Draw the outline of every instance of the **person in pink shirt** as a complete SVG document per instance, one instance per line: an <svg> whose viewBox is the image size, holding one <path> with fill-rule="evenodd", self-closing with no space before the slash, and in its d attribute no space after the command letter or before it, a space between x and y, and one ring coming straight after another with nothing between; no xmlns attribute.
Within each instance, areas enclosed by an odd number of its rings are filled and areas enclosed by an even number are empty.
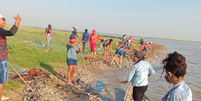
<svg viewBox="0 0 201 101"><path fill-rule="evenodd" d="M49 43L51 39L51 30L52 26L49 24L45 31L46 35L47 44L47 48L49 48Z"/></svg>
<svg viewBox="0 0 201 101"><path fill-rule="evenodd" d="M89 42L90 43L91 53L93 56L93 51L96 56L95 50L96 44L97 44L96 39L101 40L105 40L103 38L99 38L98 35L97 35L95 30L93 30L91 35L90 36L88 43Z"/></svg>
<svg viewBox="0 0 201 101"><path fill-rule="evenodd" d="M134 38L131 36L130 36L128 41L129 45L129 46L131 49L132 51L132 45Z"/></svg>
<svg viewBox="0 0 201 101"><path fill-rule="evenodd" d="M151 42L147 42L144 46L144 48L142 52L145 51L145 56L147 56L147 52L149 46L150 50L152 50L151 44L153 43Z"/></svg>

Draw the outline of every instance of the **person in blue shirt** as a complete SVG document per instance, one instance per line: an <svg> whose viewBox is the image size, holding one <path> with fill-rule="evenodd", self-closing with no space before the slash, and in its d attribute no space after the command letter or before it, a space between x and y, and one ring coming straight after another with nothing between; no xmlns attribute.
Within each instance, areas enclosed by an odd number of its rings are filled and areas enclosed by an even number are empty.
<svg viewBox="0 0 201 101"><path fill-rule="evenodd" d="M71 81L71 79L74 73L77 66L77 53L78 55L81 50L81 47L79 47L79 50L77 45L82 43L82 41L78 42L76 42L76 36L75 34L71 34L69 42L68 41L66 48L67 46L67 61L66 61L68 66L67 79L67 84L69 84L73 85Z"/></svg>
<svg viewBox="0 0 201 101"><path fill-rule="evenodd" d="M124 81L120 82L125 84L129 82L129 80L132 84L133 88L133 97L134 101L142 101L144 94L146 91L148 87L148 78L154 74L155 72L153 68L152 67L149 62L143 61L145 58L143 53L139 51L136 51L134 55L134 56L133 60L134 64L131 68L131 70L128 76L126 81Z"/></svg>
<svg viewBox="0 0 201 101"><path fill-rule="evenodd" d="M86 48L89 37L88 29L85 29L85 31L82 36L83 46L83 54L85 53L85 49L87 53L87 46Z"/></svg>
<svg viewBox="0 0 201 101"><path fill-rule="evenodd" d="M180 54L179 53L175 51L176 52L168 54L168 57L163 60L162 63L164 66L163 65L163 70L162 75L165 70L165 77L166 81L173 84L174 85L172 89L168 91L168 93L160 100L165 101L192 101L192 94L191 90L188 85L187 85L183 79L185 74L186 74L187 65L186 62L185 57Z"/></svg>
<svg viewBox="0 0 201 101"><path fill-rule="evenodd" d="M100 46L102 46L102 44L108 40L110 39L104 37L104 40L101 40Z"/></svg>

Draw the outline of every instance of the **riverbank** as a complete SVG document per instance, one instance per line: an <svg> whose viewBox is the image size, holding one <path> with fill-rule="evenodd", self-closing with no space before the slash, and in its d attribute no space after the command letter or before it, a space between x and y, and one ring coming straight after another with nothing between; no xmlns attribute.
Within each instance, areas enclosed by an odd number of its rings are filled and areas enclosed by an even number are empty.
<svg viewBox="0 0 201 101"><path fill-rule="evenodd" d="M80 99L88 99L92 101L96 101L101 100L101 94L108 94L108 91L104 89L99 93L91 89L92 88L90 83L99 80L105 83L105 84L109 83L107 79L113 75L112 71L119 70L118 63L119 59L117 58L112 66L108 66L102 54L102 50L97 50L97 55L93 56L88 54L83 56L79 54L78 57L78 65L72 79L77 87L73 87L66 85L66 74L68 70L65 60L66 60L66 44L68 41L70 33L58 31L52 31L52 39L50 45L53 48L48 51L44 52L45 48L41 47L44 43L45 35L43 29L30 28L24 27L20 28L16 36L8 38L9 60L15 67L24 68L26 67L31 68L35 67L40 68L48 73L50 73L52 78L47 79L46 83L44 84L37 85L33 87L35 91L39 92L38 94L42 92L51 95L44 95L40 97L41 100L48 99L56 99L54 100L63 99L69 99L78 101ZM4 95L10 97L10 101L14 101L23 99L24 101L32 97L33 93L29 92L29 90L24 90L24 84L20 84L20 87L13 89L15 83L12 84L12 82L17 82L10 79L10 82L6 84L7 88L11 86L11 89L4 89ZM154 43L152 45L152 51L148 50L148 55L145 60L151 63L161 60L158 59L165 57L164 51L168 49L167 47ZM132 50L127 50L126 57L123 61L122 68L129 68L131 65L131 54L135 54L133 53L140 48L138 41L134 41L133 48ZM114 55L115 48L114 47L115 43L121 39L113 37L114 41L112 49L114 49L109 52L109 56L110 60ZM81 37L81 33L78 33L79 37ZM106 73L106 71L111 71L111 73ZM41 85L46 85L46 87L41 87ZM55 96L48 97L53 94ZM112 38L111 36L107 38ZM30 38L29 36L33 36ZM89 48L88 51L89 54ZM96 75L99 74L99 76Z"/></svg>

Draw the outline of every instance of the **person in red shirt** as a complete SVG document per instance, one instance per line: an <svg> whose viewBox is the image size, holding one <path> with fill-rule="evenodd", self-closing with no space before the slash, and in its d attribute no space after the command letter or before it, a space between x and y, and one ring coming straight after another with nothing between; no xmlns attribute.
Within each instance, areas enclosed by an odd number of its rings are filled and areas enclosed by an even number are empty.
<svg viewBox="0 0 201 101"><path fill-rule="evenodd" d="M93 51L96 56L95 48L97 43L96 41L97 39L100 40L105 40L103 38L99 38L98 35L97 35L95 30L93 30L91 35L90 36L88 43L89 42L90 43L91 53L93 56Z"/></svg>
<svg viewBox="0 0 201 101"><path fill-rule="evenodd" d="M2 97L1 99L2 96L3 88L6 82L7 82L8 74L9 73L8 70L8 51L7 47L6 36L11 36L15 35L16 31L17 32L19 25L19 24L21 21L21 16L20 18L19 14L15 17L14 15L15 20L16 20L14 24L10 30L8 31L3 29L3 27L5 27L6 20L0 13L0 99L1 97L0 101L2 101Z"/></svg>

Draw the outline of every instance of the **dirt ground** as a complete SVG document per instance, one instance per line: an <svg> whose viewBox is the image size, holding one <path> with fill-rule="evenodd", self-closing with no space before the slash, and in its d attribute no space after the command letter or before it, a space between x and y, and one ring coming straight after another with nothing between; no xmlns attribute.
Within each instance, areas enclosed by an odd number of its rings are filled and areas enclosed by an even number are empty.
<svg viewBox="0 0 201 101"><path fill-rule="evenodd" d="M106 63L105 58L101 57L94 56L90 55L86 55L84 56L80 56L82 57L84 62L83 64L79 64L79 63L73 76L72 81L75 81L79 79L85 83L88 84L95 79L93 75L97 74L95 73L103 74L105 70L109 70L116 69L118 62L119 59L117 57L114 63L114 66L108 66L107 61ZM53 76L54 74L54 78L53 80L57 82L55 83L50 84L51 87L55 87L55 85L65 85L66 83L66 75L68 70L66 64L64 64L50 63L55 66ZM159 61L158 57L163 58L165 57L165 54L162 52L169 49L168 48L164 46L157 44L153 43L152 46L152 50L148 50L148 56L146 56L146 61L148 61L151 63L158 61ZM26 88L24 84L22 84L21 87L15 90L11 90L9 91L5 90L3 91L6 96L10 97L10 99L6 101L21 101L23 96L24 96L24 92L26 89L24 88ZM141 50L139 49L133 49L131 50L127 50L126 57L127 58L123 59L122 63L126 63L128 67L131 60L131 55L133 55L136 50ZM109 51L109 54L110 62L114 54L115 51ZM95 101L95 100L91 98L92 100L89 101ZM67 68L61 68L62 67L62 66ZM101 54L103 53L99 53L97 54ZM60 68L56 68L59 67L61 67ZM69 93L68 96L70 96ZM116 64L116 68L115 66ZM92 95L91 97L93 97Z"/></svg>

